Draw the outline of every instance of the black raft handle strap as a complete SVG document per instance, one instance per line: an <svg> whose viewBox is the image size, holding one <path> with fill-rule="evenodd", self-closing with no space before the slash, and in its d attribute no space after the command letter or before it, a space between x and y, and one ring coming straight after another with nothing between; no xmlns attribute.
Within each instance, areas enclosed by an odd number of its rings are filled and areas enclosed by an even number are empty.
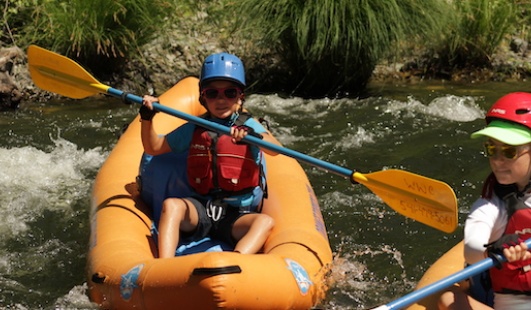
<svg viewBox="0 0 531 310"><path fill-rule="evenodd" d="M225 274L232 274L241 273L242 271L240 267L236 265L232 265L232 266L219 267L207 268L209 267L199 268L195 268L192 273L192 275L199 276L213 276Z"/></svg>

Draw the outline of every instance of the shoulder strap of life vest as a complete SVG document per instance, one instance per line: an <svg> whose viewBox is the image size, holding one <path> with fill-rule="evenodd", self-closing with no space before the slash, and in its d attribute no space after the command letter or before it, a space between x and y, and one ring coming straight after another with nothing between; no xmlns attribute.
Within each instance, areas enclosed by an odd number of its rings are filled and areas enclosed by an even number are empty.
<svg viewBox="0 0 531 310"><path fill-rule="evenodd" d="M526 204L521 199L529 189L531 182L522 191L518 191L516 184L506 185L502 185L496 182L494 189L495 193L506 202L505 206L507 211L508 221L514 213L518 210L527 208Z"/></svg>
<svg viewBox="0 0 531 310"><path fill-rule="evenodd" d="M234 122L234 125L238 126L242 126L248 119L252 118L252 114L251 114L248 112L240 112L237 118Z"/></svg>
<svg viewBox="0 0 531 310"><path fill-rule="evenodd" d="M262 163L263 158L262 157L262 153L259 154L261 154L259 167L260 171L260 176L259 180L261 189L262 188L263 192L263 196L262 200L268 197L267 181L266 180L264 166ZM241 112L238 117L234 123L234 125L239 126L243 125L248 119L253 117L251 113L247 112ZM260 205L260 209L262 205L262 203L261 202Z"/></svg>
<svg viewBox="0 0 531 310"><path fill-rule="evenodd" d="M262 200L258 207L258 212L261 212L261 209L263 205L263 200L267 198L268 196L268 191L267 182L265 174L264 166L262 163L263 158L262 157L263 155L260 151L260 159L259 168L260 170L259 185L262 189L263 193ZM241 112L238 117L234 123L234 125L239 126L244 125L245 122L250 118L252 118L252 114L248 112Z"/></svg>

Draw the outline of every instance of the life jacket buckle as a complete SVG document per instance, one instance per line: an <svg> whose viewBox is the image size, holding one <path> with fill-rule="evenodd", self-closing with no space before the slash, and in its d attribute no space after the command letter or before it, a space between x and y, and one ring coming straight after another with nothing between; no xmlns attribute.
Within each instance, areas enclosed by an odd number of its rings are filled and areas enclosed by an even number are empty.
<svg viewBox="0 0 531 310"><path fill-rule="evenodd" d="M212 221L217 222L220 220L225 216L227 204L222 202L221 200L208 200L206 204L206 209L207 215Z"/></svg>

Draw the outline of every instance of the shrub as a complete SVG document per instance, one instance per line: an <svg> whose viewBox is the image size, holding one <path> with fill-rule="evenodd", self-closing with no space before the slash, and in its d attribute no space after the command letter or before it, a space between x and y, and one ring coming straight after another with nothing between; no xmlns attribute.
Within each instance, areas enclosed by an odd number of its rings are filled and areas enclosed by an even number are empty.
<svg viewBox="0 0 531 310"><path fill-rule="evenodd" d="M441 23L448 11L447 1L433 0L365 0L361 1L343 0L302 1L296 0L263 1L259 0L242 0L242 9L241 14L247 18L240 24L250 26L242 30L251 33L259 31L261 38L258 43L276 50L288 73L285 80L274 82L286 84L288 89L295 89L294 94L308 96L339 95L358 92L364 89L378 61L397 50L397 44L402 40L411 40L429 37L433 33L441 30Z"/></svg>
<svg viewBox="0 0 531 310"><path fill-rule="evenodd" d="M174 11L174 3L170 0L117 0L113 1L101 0L40 0L39 4L34 9L32 17L33 21L26 26L24 40L25 44L37 44L63 54L77 59L86 65L92 68L107 70L112 72L125 59L138 52L138 48L151 40L154 36L164 25L166 16Z"/></svg>
<svg viewBox="0 0 531 310"><path fill-rule="evenodd" d="M27 21L31 20L32 8L36 6L39 0L12 0L7 2L6 2L3 8L2 21L2 32L0 36L0 42L4 42L10 44L16 44Z"/></svg>
<svg viewBox="0 0 531 310"><path fill-rule="evenodd" d="M469 66L474 67L481 67L490 66L491 57L506 36L513 30L516 18L517 6L516 2L503 0L467 0L465 1L452 1L456 13L454 18L449 20L447 31L443 32L439 47L435 50L437 51L439 62L438 66L454 68L453 67L461 68ZM433 57L434 61L438 57Z"/></svg>

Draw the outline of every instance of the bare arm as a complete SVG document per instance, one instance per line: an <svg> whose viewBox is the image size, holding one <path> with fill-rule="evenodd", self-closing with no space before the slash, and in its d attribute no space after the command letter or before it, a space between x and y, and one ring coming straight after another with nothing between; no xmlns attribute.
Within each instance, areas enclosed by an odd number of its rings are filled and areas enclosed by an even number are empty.
<svg viewBox="0 0 531 310"><path fill-rule="evenodd" d="M156 133L154 129L152 120L142 120L141 127L141 137L144 150L147 154L154 155L158 155L170 152L171 148L167 142L165 136L160 136ZM158 98L150 96L144 96L143 101L143 105L147 107L152 110L153 108L152 104L155 102L158 102Z"/></svg>

